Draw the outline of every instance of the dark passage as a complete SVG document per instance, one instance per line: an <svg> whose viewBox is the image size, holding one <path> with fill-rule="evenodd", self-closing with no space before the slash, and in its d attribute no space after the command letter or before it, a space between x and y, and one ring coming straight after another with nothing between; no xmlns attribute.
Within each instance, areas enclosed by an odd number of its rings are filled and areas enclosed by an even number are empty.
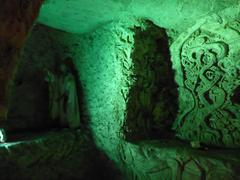
<svg viewBox="0 0 240 180"><path fill-rule="evenodd" d="M124 129L128 140L137 140L150 139L167 138L171 138L171 126L176 116L178 107L177 102L177 86L174 81L174 73L172 69L172 65L170 60L170 56L168 40L165 30L156 26L149 21L146 29L135 28L135 46L132 56L134 67L134 77L136 80L130 91L128 105L127 120Z"/></svg>

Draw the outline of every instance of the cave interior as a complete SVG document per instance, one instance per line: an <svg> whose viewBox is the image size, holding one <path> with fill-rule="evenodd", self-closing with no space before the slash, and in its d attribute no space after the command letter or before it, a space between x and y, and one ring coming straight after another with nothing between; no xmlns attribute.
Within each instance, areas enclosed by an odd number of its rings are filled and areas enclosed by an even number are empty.
<svg viewBox="0 0 240 180"><path fill-rule="evenodd" d="M170 1L166 0L88 0L2 0L0 7L0 159L0 179L50 179L88 179L171 180L175 179L190 180L231 180L240 179L240 23L240 7L239 0L174 0Z"/></svg>

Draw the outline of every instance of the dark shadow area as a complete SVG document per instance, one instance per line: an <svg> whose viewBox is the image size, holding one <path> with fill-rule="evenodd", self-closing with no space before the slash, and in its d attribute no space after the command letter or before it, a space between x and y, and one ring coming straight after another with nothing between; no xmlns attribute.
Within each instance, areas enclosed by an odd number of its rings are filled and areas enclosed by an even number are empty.
<svg viewBox="0 0 240 180"><path fill-rule="evenodd" d="M53 122L49 120L49 109L48 85L44 78L44 74L42 69L30 65L32 64L23 64L25 66L19 65L18 71L13 82L13 85L11 89L11 93L9 106L9 110L7 120L5 125L9 133L10 132L22 132L34 130L45 130L55 126Z"/></svg>
<svg viewBox="0 0 240 180"><path fill-rule="evenodd" d="M178 98L177 85L174 80L174 73L172 69L172 64L170 58L168 39L167 35L164 29L158 27L148 20L146 29L136 27L134 30L135 34L134 38L135 40L134 50L132 54L132 58L134 66L134 73L133 78L136 80L130 90L129 99L127 106L127 118L124 129L127 140L132 141L152 139L171 138L173 135L171 128L173 122L177 114L178 107L177 96Z"/></svg>
<svg viewBox="0 0 240 180"><path fill-rule="evenodd" d="M20 64L12 85L11 92L8 117L5 126L9 134L10 133L22 133L34 131L42 132L57 128L68 128L61 125L59 119L51 119L50 116L49 101L50 103L49 90L49 82L46 81L46 71L50 71L56 74L60 74L59 69L60 64L67 66L74 78L76 85L78 96L80 116L81 125L85 127L87 125L83 111L83 106L82 106L84 99L80 80L79 79L78 73L73 63L73 60L69 57L62 59L60 55L56 53L51 63L45 64L43 62L39 62L38 65L32 65L32 63L21 62Z"/></svg>
<svg viewBox="0 0 240 180"><path fill-rule="evenodd" d="M73 179L86 180L109 179L118 180L122 179L122 173L116 168L114 163L105 155L105 153L97 149L89 133L85 130L78 130L60 129L46 132L29 132L17 134L12 134L9 136L10 140L7 152L5 149L4 144L1 145L0 150L1 163L0 168L0 173L1 179ZM11 145L11 139L13 143L21 143ZM12 151L9 157L8 151ZM15 173L12 173L13 169Z"/></svg>
<svg viewBox="0 0 240 180"><path fill-rule="evenodd" d="M7 143L2 143L0 147L0 157L1 162L0 169L0 175L1 179L84 179L92 180L96 179L122 179L122 174L116 167L115 163L107 157L107 155L96 147L94 140L87 124L88 114L83 108L84 96L79 78L78 72L73 63L73 59L70 57L63 58L58 52L59 48L53 40L49 41L49 37L44 32L49 28L38 24L33 30L34 34L27 43L18 68L12 87L10 101L10 108L5 126L7 131ZM81 127L74 130L61 126L58 119L54 120L50 118L49 109L49 85L45 78L46 76L46 69L54 71L63 61L70 70L75 79L79 98ZM45 52L46 48L45 43L49 44L51 51ZM7 152L4 144L8 146Z"/></svg>
<svg viewBox="0 0 240 180"><path fill-rule="evenodd" d="M238 86L234 91L234 93L232 97L232 102L238 104L239 106L240 102L240 86Z"/></svg>

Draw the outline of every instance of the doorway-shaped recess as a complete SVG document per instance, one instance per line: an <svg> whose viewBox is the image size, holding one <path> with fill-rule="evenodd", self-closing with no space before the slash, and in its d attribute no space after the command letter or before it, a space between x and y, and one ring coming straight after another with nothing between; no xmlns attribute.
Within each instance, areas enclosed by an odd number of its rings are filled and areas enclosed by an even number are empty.
<svg viewBox="0 0 240 180"><path fill-rule="evenodd" d="M133 63L133 77L135 80L129 92L129 97L127 105L126 121L123 128L125 136L128 141L132 141L167 138L172 138L172 133L171 126L175 119L178 108L178 95L177 86L174 80L174 74L170 57L168 38L165 30L155 25L147 20L145 28L135 27L134 32L135 32L134 41L134 49L131 56Z"/></svg>

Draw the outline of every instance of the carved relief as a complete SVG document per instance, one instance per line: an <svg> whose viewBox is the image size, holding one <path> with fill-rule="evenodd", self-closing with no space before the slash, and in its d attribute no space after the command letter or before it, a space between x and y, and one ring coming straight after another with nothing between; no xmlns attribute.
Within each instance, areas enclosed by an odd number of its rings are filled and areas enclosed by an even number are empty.
<svg viewBox="0 0 240 180"><path fill-rule="evenodd" d="M212 19L209 19L196 25L186 34L182 34L179 38L173 45L171 49L172 53L173 68L176 70L176 80L179 86L179 113L174 125L177 135L181 138L189 140L197 140L207 144L233 146L240 145L240 102L239 98L240 76L240 60L239 56L240 46L240 23L237 21L227 22L223 19L217 21Z"/></svg>
<svg viewBox="0 0 240 180"><path fill-rule="evenodd" d="M159 147L160 144L155 144L153 141L151 145L143 144L134 145L129 143L124 143L121 145L119 147L120 162L122 163L123 170L127 177L126 179L143 180L147 179L151 180L160 179L214 179L214 177L222 177L222 179L239 179L238 170L238 162L239 157L235 155L238 151L219 152L215 150L210 149L207 151L200 150L196 150L192 151L192 149L184 144L174 141L174 146L170 146L163 148Z"/></svg>

